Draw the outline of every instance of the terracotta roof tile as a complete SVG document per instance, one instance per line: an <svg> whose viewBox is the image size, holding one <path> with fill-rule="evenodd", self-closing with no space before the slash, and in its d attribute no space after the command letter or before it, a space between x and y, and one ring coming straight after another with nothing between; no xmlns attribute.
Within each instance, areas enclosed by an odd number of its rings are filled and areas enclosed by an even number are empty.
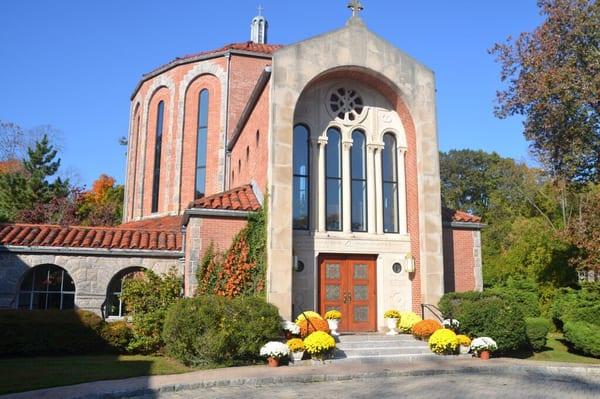
<svg viewBox="0 0 600 399"><path fill-rule="evenodd" d="M206 197L201 198L194 201L189 204L188 208L216 209L225 210L252 211L258 211L261 207L261 206L253 190L251 185L248 184L220 193Z"/></svg>
<svg viewBox="0 0 600 399"><path fill-rule="evenodd" d="M252 53L272 55L277 50L285 46L282 45L270 44L261 44L248 41L249 42L235 43L231 43L217 49L199 52L178 57L146 74L143 75L144 79L157 72L170 67L183 61L192 60L199 57L222 53L232 50L243 51Z"/></svg>
<svg viewBox="0 0 600 399"><path fill-rule="evenodd" d="M178 227L169 229L147 229L124 225L113 227L61 226L54 225L12 224L0 224L0 245L60 247L107 249L138 249L178 251L182 249L182 238L179 224L175 224L171 220L164 223ZM155 220L151 223L146 221L148 225L161 226L161 221ZM182 220L178 216L177 220Z"/></svg>
<svg viewBox="0 0 600 399"><path fill-rule="evenodd" d="M445 222L453 222L474 223L481 223L481 217L466 212L443 207L442 210L442 220Z"/></svg>

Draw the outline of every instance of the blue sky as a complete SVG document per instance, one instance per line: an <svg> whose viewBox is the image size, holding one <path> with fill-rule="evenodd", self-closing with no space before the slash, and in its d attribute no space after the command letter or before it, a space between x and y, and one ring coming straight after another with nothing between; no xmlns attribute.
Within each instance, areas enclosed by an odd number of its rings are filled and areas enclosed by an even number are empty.
<svg viewBox="0 0 600 399"><path fill-rule="evenodd" d="M61 131L61 152L63 171L87 186L102 173L112 175L120 182L124 181L125 148L118 145L118 138L127 135L130 95L141 75L178 56L220 47L226 43L248 41L250 22L260 2L269 23L269 43L288 44L341 27L349 16L345 0L222 0L217 2L202 0L126 0L82 1L78 0L44 1L0 1L0 119L14 122L26 128L49 123ZM441 150L468 148L492 151L524 161L530 161L519 117L501 121L493 116L495 92L500 87L499 68L487 51L494 43L524 31L530 31L541 22L534 0L474 1L429 1L363 0L364 10L362 17L368 27L435 71L437 82L438 135Z"/></svg>

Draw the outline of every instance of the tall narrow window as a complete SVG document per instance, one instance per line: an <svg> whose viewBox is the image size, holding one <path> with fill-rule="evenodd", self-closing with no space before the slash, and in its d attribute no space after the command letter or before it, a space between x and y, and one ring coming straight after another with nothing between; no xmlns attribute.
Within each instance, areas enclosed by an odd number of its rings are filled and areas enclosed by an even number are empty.
<svg viewBox="0 0 600 399"><path fill-rule="evenodd" d="M328 141L326 147L326 177L326 229L332 231L342 231L342 173L341 150L341 135L338 129L334 128L330 128L327 132Z"/></svg>
<svg viewBox="0 0 600 399"><path fill-rule="evenodd" d="M151 212L153 213L158 212L160 181L161 157L164 111L164 102L160 101L157 108L156 134L155 139L154 165L153 172L152 201Z"/></svg>
<svg viewBox="0 0 600 399"><path fill-rule="evenodd" d="M385 233L398 233L398 228L399 224L398 217L398 187L397 164L397 146L395 136L390 133L386 133L383 138L384 144L384 148L382 154L383 199L383 227Z"/></svg>
<svg viewBox="0 0 600 399"><path fill-rule="evenodd" d="M209 99L208 90L204 89L199 93L198 108L197 148L196 159L195 193L195 199L204 197L205 193L206 169L207 147L208 114L208 109Z"/></svg>
<svg viewBox="0 0 600 399"><path fill-rule="evenodd" d="M351 152L351 225L352 231L363 232L367 231L367 195L366 160L366 140L365 135L362 131L356 130L352 134L352 138L353 142Z"/></svg>
<svg viewBox="0 0 600 399"><path fill-rule="evenodd" d="M310 134L306 126L297 124L294 128L293 143L293 228L305 230L309 229L309 139Z"/></svg>

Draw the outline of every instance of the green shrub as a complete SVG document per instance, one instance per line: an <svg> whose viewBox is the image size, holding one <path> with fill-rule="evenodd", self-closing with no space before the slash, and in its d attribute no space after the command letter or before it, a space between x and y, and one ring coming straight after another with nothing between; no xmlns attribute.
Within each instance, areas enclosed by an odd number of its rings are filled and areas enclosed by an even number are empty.
<svg viewBox="0 0 600 399"><path fill-rule="evenodd" d="M162 340L162 329L167 310L182 294L182 281L174 267L169 272L161 276L149 270L144 271L144 279L128 279L123 282L122 300L127 303L129 314L132 318L132 325L133 337L129 344L127 349L132 352L151 353L160 350L164 344Z"/></svg>
<svg viewBox="0 0 600 399"><path fill-rule="evenodd" d="M79 310L73 311L60 311L56 310L40 311L2 310L0 314L0 356L28 355L32 356L62 354L82 354L106 352L108 349L100 333L104 323L99 316L91 312Z"/></svg>
<svg viewBox="0 0 600 399"><path fill-rule="evenodd" d="M544 348L546 344L547 336L551 328L551 323L548 319L542 318L533 318L529 317L525 319L526 325L526 332L529 343L534 352L539 352Z"/></svg>
<svg viewBox="0 0 600 399"><path fill-rule="evenodd" d="M565 323L571 321L585 321L600 327L600 285L596 283L594 284L584 284L581 289L577 290L570 288L564 288L557 290L550 313L555 324L560 328Z"/></svg>
<svg viewBox="0 0 600 399"><path fill-rule="evenodd" d="M110 348L119 353L125 353L128 351L128 347L133 337L133 332L130 326L124 321L117 321L115 322L106 323L101 330L101 336Z"/></svg>
<svg viewBox="0 0 600 399"><path fill-rule="evenodd" d="M198 297L181 299L169 309L166 316L163 335L167 354L190 366L216 364L229 365L250 364L260 359L259 352L262 345L278 337L281 320L275 307L259 297L243 297L229 298L217 296L202 296Z"/></svg>
<svg viewBox="0 0 600 399"><path fill-rule="evenodd" d="M471 337L489 336L498 343L498 353L510 353L524 348L528 346L525 323L522 311L510 301L500 296L477 292L469 292L465 293L450 293L443 296L439 304L445 318L454 318L460 321L460 330Z"/></svg>
<svg viewBox="0 0 600 399"><path fill-rule="evenodd" d="M600 330L597 325L582 321L569 321L564 324L564 329L565 337L575 349L587 355L596 357L600 357Z"/></svg>
<svg viewBox="0 0 600 399"><path fill-rule="evenodd" d="M519 280L509 279L505 284L496 286L485 291L486 295L490 294L499 296L513 303L513 305L519 308L525 317L540 317L541 312L538 295L537 285L534 283L527 280Z"/></svg>

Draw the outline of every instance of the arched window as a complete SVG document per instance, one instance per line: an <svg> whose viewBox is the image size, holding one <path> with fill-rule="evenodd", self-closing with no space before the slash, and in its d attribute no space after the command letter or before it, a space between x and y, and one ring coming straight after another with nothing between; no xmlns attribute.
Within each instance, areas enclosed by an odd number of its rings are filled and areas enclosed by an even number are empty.
<svg viewBox="0 0 600 399"><path fill-rule="evenodd" d="M143 278L144 274L143 273L145 269L141 267L131 267L123 270L116 274L111 280L108 286L104 312L106 317L121 317L127 315L127 310L124 302L122 301L121 296L124 282L129 279L134 279Z"/></svg>
<svg viewBox="0 0 600 399"><path fill-rule="evenodd" d="M204 89L199 92L198 108L197 139L196 164L195 189L195 199L204 197L205 193L206 171L207 145L208 117L209 97L208 90Z"/></svg>
<svg viewBox="0 0 600 399"><path fill-rule="evenodd" d="M335 128L329 128L327 132L328 141L326 147L326 153L325 158L326 168L326 229L332 231L342 231L342 170L341 147L341 134L339 130Z"/></svg>
<svg viewBox="0 0 600 399"><path fill-rule="evenodd" d="M309 139L310 135L307 127L303 125L295 125L293 135L293 228L305 230L309 229L309 203L310 199L309 192Z"/></svg>
<svg viewBox="0 0 600 399"><path fill-rule="evenodd" d="M260 132L258 129L256 132L256 145L258 148L260 136Z"/></svg>
<svg viewBox="0 0 600 399"><path fill-rule="evenodd" d="M385 233L398 233L399 220L398 219L398 187L397 164L397 144L394 134L387 133L383 135L384 147L382 154L383 200L383 225Z"/></svg>
<svg viewBox="0 0 600 399"><path fill-rule="evenodd" d="M161 157L164 111L164 102L160 101L157 108L156 134L155 139L154 165L153 170L152 202L151 211L153 213L158 212L160 181Z"/></svg>
<svg viewBox="0 0 600 399"><path fill-rule="evenodd" d="M249 162L250 150L249 146L247 146L246 151L246 160L247 164Z"/></svg>
<svg viewBox="0 0 600 399"><path fill-rule="evenodd" d="M41 265L29 270L20 286L18 301L18 309L37 310L57 309L64 310L74 308L75 288L73 280L67 272L59 266L53 265Z"/></svg>
<svg viewBox="0 0 600 399"><path fill-rule="evenodd" d="M351 152L351 225L352 231L363 232L367 231L367 185L366 162L366 141L365 134L359 130L355 130L352 134L352 138L353 142Z"/></svg>

